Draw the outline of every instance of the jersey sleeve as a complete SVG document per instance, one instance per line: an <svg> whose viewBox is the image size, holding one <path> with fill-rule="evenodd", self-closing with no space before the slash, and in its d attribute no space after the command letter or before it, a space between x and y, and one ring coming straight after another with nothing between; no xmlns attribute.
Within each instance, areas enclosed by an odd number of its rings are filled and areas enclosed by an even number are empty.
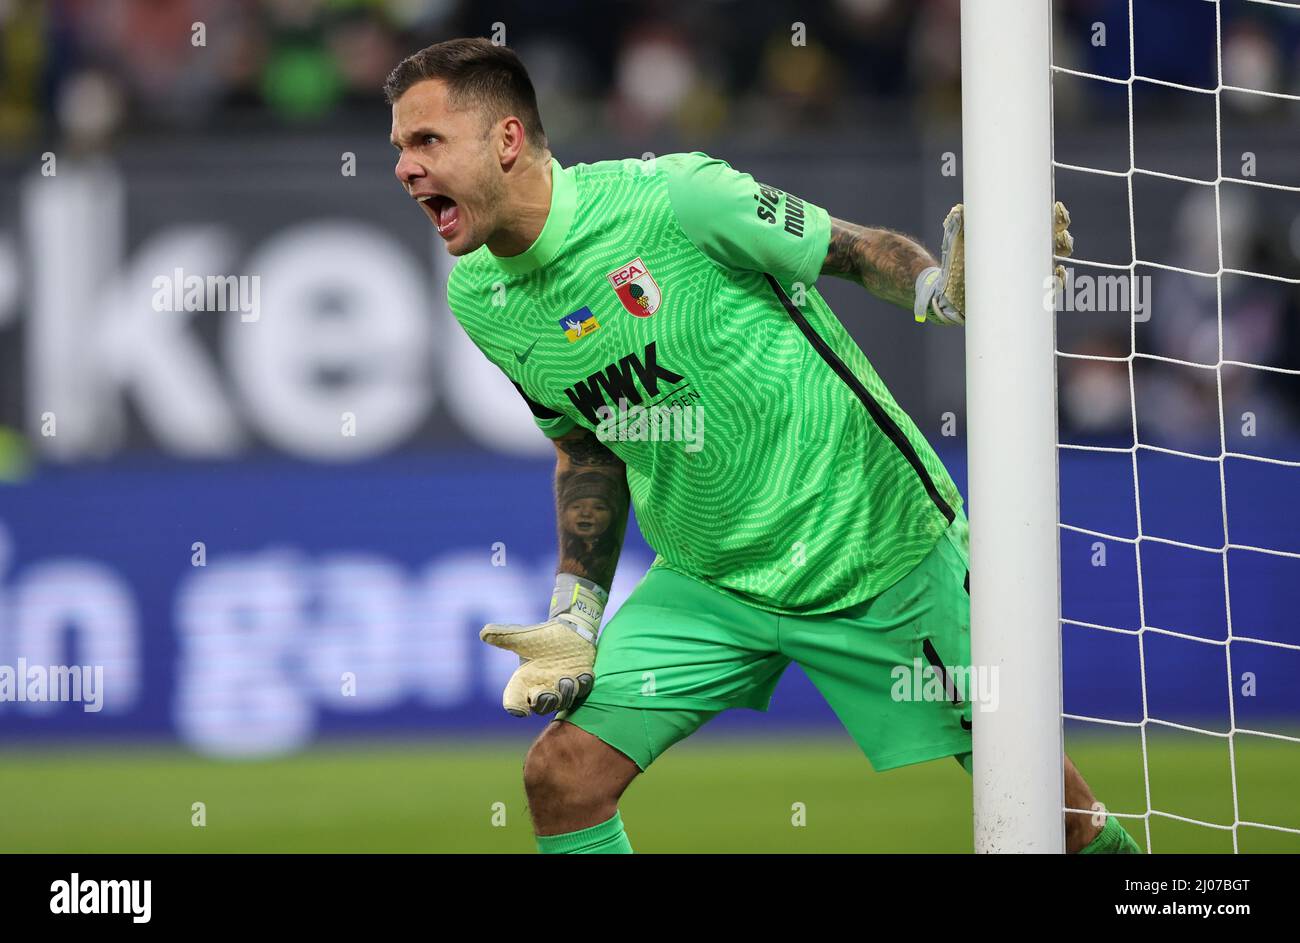
<svg viewBox="0 0 1300 943"><path fill-rule="evenodd" d="M732 169L728 163L699 152L659 158L668 176L668 195L675 215L684 233L699 250L724 267L770 273L779 279L811 285L817 282L830 240L830 215L825 209L756 180L749 174Z"/></svg>
<svg viewBox="0 0 1300 943"><path fill-rule="evenodd" d="M512 383L532 412L535 423L548 438L556 438L569 432L577 425L572 419L535 401L526 394L519 383L512 380Z"/></svg>

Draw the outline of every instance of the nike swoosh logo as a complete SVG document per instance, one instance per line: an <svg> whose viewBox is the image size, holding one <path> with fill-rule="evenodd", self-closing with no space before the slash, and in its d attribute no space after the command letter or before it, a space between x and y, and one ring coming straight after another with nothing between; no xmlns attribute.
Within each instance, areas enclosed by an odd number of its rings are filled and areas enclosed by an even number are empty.
<svg viewBox="0 0 1300 943"><path fill-rule="evenodd" d="M515 356L519 364L523 365L531 354L536 345L541 340L538 337L522 356L516 352Z"/></svg>

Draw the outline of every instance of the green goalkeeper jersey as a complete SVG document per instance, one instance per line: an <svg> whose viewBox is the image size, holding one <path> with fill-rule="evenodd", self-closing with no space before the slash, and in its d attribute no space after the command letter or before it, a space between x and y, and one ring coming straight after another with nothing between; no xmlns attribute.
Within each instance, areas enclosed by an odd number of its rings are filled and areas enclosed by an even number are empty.
<svg viewBox="0 0 1300 943"><path fill-rule="evenodd" d="M960 509L961 496L937 457L814 286L828 248L831 219L826 211L699 152L569 166L552 161L552 201L543 230L528 251L501 258L484 246L460 258L448 278L448 306L476 346L518 387L544 434L554 438L580 426L594 431L624 463L636 518L660 565L709 583L759 608L777 613L812 614L841 610L882 592L925 557Z"/></svg>

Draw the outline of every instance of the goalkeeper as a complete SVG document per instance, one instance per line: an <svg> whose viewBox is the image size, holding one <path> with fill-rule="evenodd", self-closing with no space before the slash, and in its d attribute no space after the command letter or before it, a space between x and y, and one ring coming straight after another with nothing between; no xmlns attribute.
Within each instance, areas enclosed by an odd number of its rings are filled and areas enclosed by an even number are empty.
<svg viewBox="0 0 1300 943"><path fill-rule="evenodd" d="M398 64L384 88L392 107L397 176L458 259L447 285L449 307L475 345L513 382L555 448L560 559L548 620L536 625L488 625L482 640L521 656L502 701L511 714L557 714L528 752L523 776L539 849L544 852L630 852L617 804L628 784L668 748L729 707L766 710L778 679L791 661L800 664L877 771L952 756L970 772L972 704L960 697L895 699L894 669L921 664L944 679L969 663L968 533L959 492L937 457L813 285L822 274L850 280L930 324L963 323L962 208L947 216L940 260L904 235L832 219L826 211L698 152L562 167L547 148L532 85L514 52L478 38L434 44ZM656 559L614 618L601 628L631 505ZM1064 821L1069 852L1136 851L1117 819L1070 813ZM609 419L638 411L643 425L657 414L708 433L690 445L661 434L611 436ZM1089 787L1066 758L1064 799L1071 809L1095 808ZM1058 254L1069 252L1068 216L1057 206Z"/></svg>

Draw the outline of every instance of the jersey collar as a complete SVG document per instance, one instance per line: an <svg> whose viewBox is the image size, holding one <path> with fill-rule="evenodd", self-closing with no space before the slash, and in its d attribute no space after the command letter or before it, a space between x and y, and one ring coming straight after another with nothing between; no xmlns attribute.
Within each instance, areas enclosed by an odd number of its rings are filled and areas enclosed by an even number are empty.
<svg viewBox="0 0 1300 943"><path fill-rule="evenodd" d="M522 253L512 256L497 256L488 249L490 257L505 271L512 274L521 274L541 268L552 260L557 254L568 234L576 208L576 186L570 171L563 169L557 159L551 158L551 203L546 221L540 234L531 246Z"/></svg>

